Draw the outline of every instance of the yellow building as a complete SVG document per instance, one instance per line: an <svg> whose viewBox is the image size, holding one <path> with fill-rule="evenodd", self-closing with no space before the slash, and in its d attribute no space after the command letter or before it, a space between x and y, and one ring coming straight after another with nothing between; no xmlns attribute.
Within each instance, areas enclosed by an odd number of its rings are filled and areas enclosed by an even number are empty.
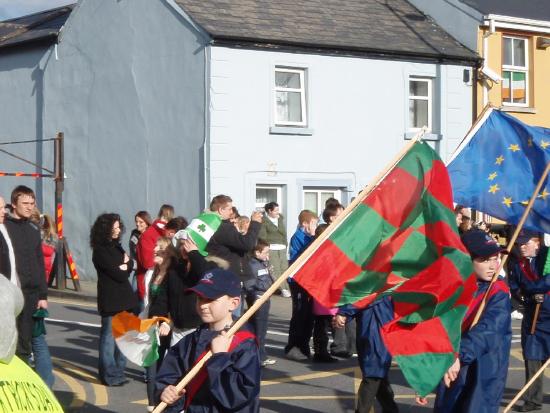
<svg viewBox="0 0 550 413"><path fill-rule="evenodd" d="M489 14L478 29L478 52L483 59L483 63L478 73L477 104L478 115L488 103L510 113L526 123L538 126L550 127L550 21L545 21Z"/></svg>
<svg viewBox="0 0 550 413"><path fill-rule="evenodd" d="M521 120L532 125L550 127L550 0L408 0L425 14L431 17L452 36L461 43L480 55L480 67L472 77L474 84L474 119L488 103L509 112Z"/></svg>

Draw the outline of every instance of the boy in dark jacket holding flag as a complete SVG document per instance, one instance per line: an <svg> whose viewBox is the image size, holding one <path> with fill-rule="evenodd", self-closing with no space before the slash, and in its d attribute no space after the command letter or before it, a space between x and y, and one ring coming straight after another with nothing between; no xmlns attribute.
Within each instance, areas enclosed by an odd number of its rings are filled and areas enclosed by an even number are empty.
<svg viewBox="0 0 550 413"><path fill-rule="evenodd" d="M511 342L511 307L509 290L505 282L499 279L490 288L485 307L478 322L472 327L474 319L492 278L499 266L500 254L505 251L498 243L485 232L476 230L465 233L461 238L472 258L474 271L477 278L477 289L465 315L462 325L462 332L459 355L455 362L443 377L443 382L437 387L434 413L495 413L499 411L506 380ZM419 404L425 404L427 400L418 398Z"/></svg>
<svg viewBox="0 0 550 413"><path fill-rule="evenodd" d="M526 230L522 230L517 239L516 244L520 257L514 259L510 266L510 288L513 296L521 300L525 309L521 329L521 340L523 356L525 363L525 373L526 383L530 380L550 356L550 276L550 263L548 255L548 247L541 245L541 241L538 233ZM540 375L528 389L523 396L524 404L516 408L516 411L524 412L542 410L544 396L543 385L544 375Z"/></svg>
<svg viewBox="0 0 550 413"><path fill-rule="evenodd" d="M241 285L237 276L230 271L215 269L206 273L196 286L188 290L197 294L197 304L196 309L204 323L193 333L186 336L180 342L170 349L156 377L157 388L160 393L160 399L169 405L168 412L179 412L184 408L186 413L224 412L229 411L233 412L254 413L259 411L260 365L258 348L255 335L243 328L232 337L227 337L225 330L233 324L232 313L240 304ZM175 386L180 380L210 349L214 354L180 394Z"/></svg>

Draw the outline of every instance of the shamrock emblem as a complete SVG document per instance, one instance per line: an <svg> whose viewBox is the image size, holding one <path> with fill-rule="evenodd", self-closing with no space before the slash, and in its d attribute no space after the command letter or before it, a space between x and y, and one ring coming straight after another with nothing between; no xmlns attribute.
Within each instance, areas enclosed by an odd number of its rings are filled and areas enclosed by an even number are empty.
<svg viewBox="0 0 550 413"><path fill-rule="evenodd" d="M206 231L206 227L205 224L201 224L197 226L198 231L200 232L204 232Z"/></svg>

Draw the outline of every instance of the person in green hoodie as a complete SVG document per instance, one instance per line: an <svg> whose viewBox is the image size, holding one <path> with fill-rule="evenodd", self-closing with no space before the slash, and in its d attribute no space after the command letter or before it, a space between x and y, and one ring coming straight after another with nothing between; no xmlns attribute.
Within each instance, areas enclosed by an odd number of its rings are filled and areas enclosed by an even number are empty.
<svg viewBox="0 0 550 413"><path fill-rule="evenodd" d="M288 268L287 251L287 238L286 227L283 216L280 212L280 206L275 202L269 202L264 207L265 213L262 220L262 225L260 231L259 238L266 241L269 245L269 262L273 269L273 276L276 280ZM290 293L288 285L285 280L281 285L281 295L286 298L290 298Z"/></svg>

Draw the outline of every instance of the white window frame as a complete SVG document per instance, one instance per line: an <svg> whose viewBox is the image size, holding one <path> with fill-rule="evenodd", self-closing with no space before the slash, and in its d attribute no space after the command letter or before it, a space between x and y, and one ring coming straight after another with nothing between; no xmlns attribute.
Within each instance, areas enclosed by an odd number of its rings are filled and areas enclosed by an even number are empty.
<svg viewBox="0 0 550 413"><path fill-rule="evenodd" d="M507 35L502 35L502 72L507 71L514 72L520 72L525 73L525 85L526 89L525 94L525 103L515 102L506 102L502 99L502 106L529 107L529 50L528 52L529 45L529 38ZM512 57L513 55L513 40L520 40L524 41L525 59L526 66L504 65L504 39L512 39ZM510 97L513 101L513 91L512 84L513 80L511 75L510 80ZM502 73L502 78L504 78L504 74Z"/></svg>
<svg viewBox="0 0 550 413"><path fill-rule="evenodd" d="M261 184L257 184L255 187L254 197L255 209L257 210L261 210L263 211L265 204L266 203L258 203L257 200L256 193L257 189L276 189L277 193L275 202L280 206L280 207L282 211L283 205L282 206L283 202L282 196L283 192L283 186L281 185Z"/></svg>
<svg viewBox="0 0 550 413"><path fill-rule="evenodd" d="M317 193L317 210L318 208L317 214L320 216L325 208L325 206L321 201L321 193L326 192L331 192L334 194L334 198L341 202L342 198L342 189L333 187L304 187L302 191L302 204L305 209L305 197L306 193Z"/></svg>
<svg viewBox="0 0 550 413"><path fill-rule="evenodd" d="M273 117L275 126L298 126L303 127L307 126L306 87L305 83L306 77L306 68L292 68L280 66L276 66L274 70L273 84L274 90L273 96L274 108ZM277 108L277 92L294 92L300 93L301 111L301 122L297 122L281 120L278 119ZM294 73L299 75L300 79L300 88L289 88L281 87L276 85L276 72Z"/></svg>
<svg viewBox="0 0 550 413"><path fill-rule="evenodd" d="M407 85L408 89L407 114L407 119L408 123L407 125L408 131L415 132L420 131L422 127L411 127L410 111L409 106L411 100L424 100L428 101L428 125L426 125L428 129L426 132L432 132L432 123L433 101L433 78L427 77L419 77L411 76L408 80ZM416 96L410 94L410 87L412 81L419 82L423 82L427 83L428 87L428 96Z"/></svg>

